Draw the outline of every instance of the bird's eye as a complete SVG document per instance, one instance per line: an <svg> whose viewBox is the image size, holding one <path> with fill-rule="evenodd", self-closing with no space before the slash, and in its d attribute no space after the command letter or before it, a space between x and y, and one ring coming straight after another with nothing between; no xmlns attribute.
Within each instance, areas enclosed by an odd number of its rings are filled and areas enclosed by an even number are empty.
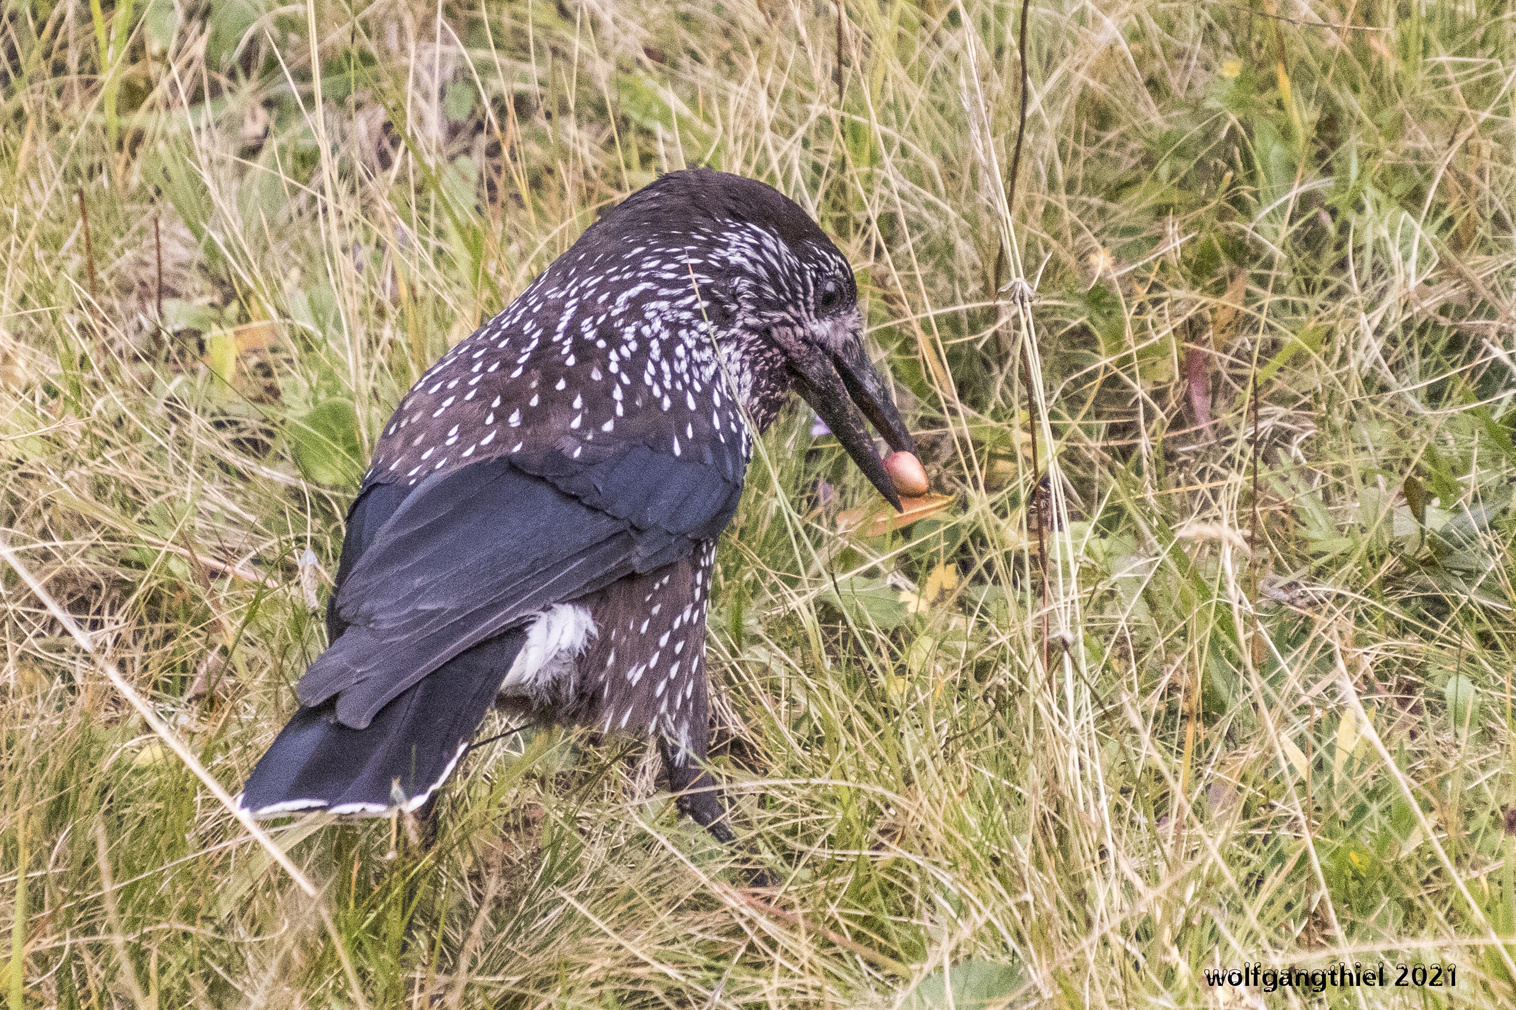
<svg viewBox="0 0 1516 1010"><path fill-rule="evenodd" d="M819 306L824 312L835 308L841 299L842 291L841 286L835 279L829 279L822 284L819 302Z"/></svg>

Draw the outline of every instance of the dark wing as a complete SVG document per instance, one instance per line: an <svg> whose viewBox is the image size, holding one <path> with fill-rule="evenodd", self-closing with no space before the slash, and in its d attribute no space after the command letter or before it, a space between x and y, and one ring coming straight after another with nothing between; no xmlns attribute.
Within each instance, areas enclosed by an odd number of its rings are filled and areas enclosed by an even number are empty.
<svg viewBox="0 0 1516 1010"><path fill-rule="evenodd" d="M396 787L409 811L426 802L456 765L478 725L494 703L502 671L509 668L524 641L525 632L516 628L464 651L381 708L366 729L354 729L335 721L331 704L300 708L257 764L243 790L240 805L258 817L320 808L339 813L380 814L396 808Z"/></svg>
<svg viewBox="0 0 1516 1010"><path fill-rule="evenodd" d="M412 485L396 484L367 483L350 506L346 519L346 529L341 551L339 565L334 581L334 590L328 599L326 609L326 623L329 644L335 642L346 630L348 625L338 612L338 601L341 595L341 590L357 561L367 550L383 527L416 488Z"/></svg>
<svg viewBox="0 0 1516 1010"><path fill-rule="evenodd" d="M363 494L400 499L394 509L351 564L345 555L331 626L343 632L311 666L296 688L301 704L313 707L336 695L336 715L341 724L363 729L386 703L455 656L549 605L578 598L630 573L649 571L689 554L699 541L715 537L731 518L741 493L741 473L693 456L677 457L634 443L625 443L584 463L557 452L489 459L436 475L402 494L391 485L370 485ZM371 514L359 504L354 519L372 523Z"/></svg>

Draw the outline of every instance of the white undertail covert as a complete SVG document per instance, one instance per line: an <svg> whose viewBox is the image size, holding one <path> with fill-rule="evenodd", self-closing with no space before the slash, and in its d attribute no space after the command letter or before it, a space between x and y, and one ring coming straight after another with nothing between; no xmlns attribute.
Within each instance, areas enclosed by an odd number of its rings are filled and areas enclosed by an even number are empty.
<svg viewBox="0 0 1516 1010"><path fill-rule="evenodd" d="M596 625L588 609L580 604L555 604L543 610L527 627L527 638L500 687L500 695L548 701L555 695L571 695L577 660L597 633Z"/></svg>

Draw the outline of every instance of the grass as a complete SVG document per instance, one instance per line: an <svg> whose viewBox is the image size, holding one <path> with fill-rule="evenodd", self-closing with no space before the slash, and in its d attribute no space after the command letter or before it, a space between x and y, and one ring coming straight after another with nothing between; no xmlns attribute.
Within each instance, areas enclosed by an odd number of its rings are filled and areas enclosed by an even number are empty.
<svg viewBox="0 0 1516 1010"><path fill-rule="evenodd" d="M1027 133L1013 208L1005 200L1019 106L1018 3L889 0L828 3L264 6L260 0L5 5L0 22L0 527L18 559L87 631L86 651L9 566L0 572L0 916L12 939L0 966L9 1007L329 1006L975 1006L1187 1006L1498 1007L1516 1000L1516 621L1516 349L1516 16L1499 3L1033 3L1029 11ZM320 893L310 898L195 777L103 674L112 664L226 789L234 791L294 706L292 685L324 640L317 618L356 478L388 411L430 361L502 307L604 208L663 171L700 163L769 180L811 209L856 265L874 340L950 513L877 538L839 532L839 510L869 505L868 487L796 410L770 431L719 559L710 649L721 744L714 755L747 842L786 883L773 907L744 898L730 854L674 813L639 745L555 730L505 736L479 749L443 799L435 844L414 845L404 823L270 824L272 838ZM1456 988L1213 989L1203 972L1250 962L1321 970L1339 962L1456 966Z"/></svg>

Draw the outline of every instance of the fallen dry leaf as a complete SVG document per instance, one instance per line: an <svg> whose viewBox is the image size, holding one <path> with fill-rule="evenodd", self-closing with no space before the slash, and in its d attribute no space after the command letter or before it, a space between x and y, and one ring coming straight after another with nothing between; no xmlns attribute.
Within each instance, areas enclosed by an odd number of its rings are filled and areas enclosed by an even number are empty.
<svg viewBox="0 0 1516 1010"><path fill-rule="evenodd" d="M1211 347L1216 350L1224 350L1235 338L1239 327L1240 315L1245 299L1248 276L1246 271L1240 270L1235 274L1221 298L1211 309Z"/></svg>
<svg viewBox="0 0 1516 1010"><path fill-rule="evenodd" d="M1252 552L1243 532L1226 524L1198 521L1191 521L1185 523L1174 531L1174 536L1178 539L1184 539L1196 541L1219 541L1247 555L1251 556Z"/></svg>
<svg viewBox="0 0 1516 1010"><path fill-rule="evenodd" d="M269 348L277 336L275 324L270 320L262 320L239 325L232 330L237 348L240 354L253 350L263 350Z"/></svg>
<svg viewBox="0 0 1516 1010"><path fill-rule="evenodd" d="M903 512L897 513L881 498L868 505L844 511L838 517L839 532L854 532L865 537L881 536L890 531L902 529L923 519L942 513L954 499L951 495L928 494L920 497L901 497Z"/></svg>

